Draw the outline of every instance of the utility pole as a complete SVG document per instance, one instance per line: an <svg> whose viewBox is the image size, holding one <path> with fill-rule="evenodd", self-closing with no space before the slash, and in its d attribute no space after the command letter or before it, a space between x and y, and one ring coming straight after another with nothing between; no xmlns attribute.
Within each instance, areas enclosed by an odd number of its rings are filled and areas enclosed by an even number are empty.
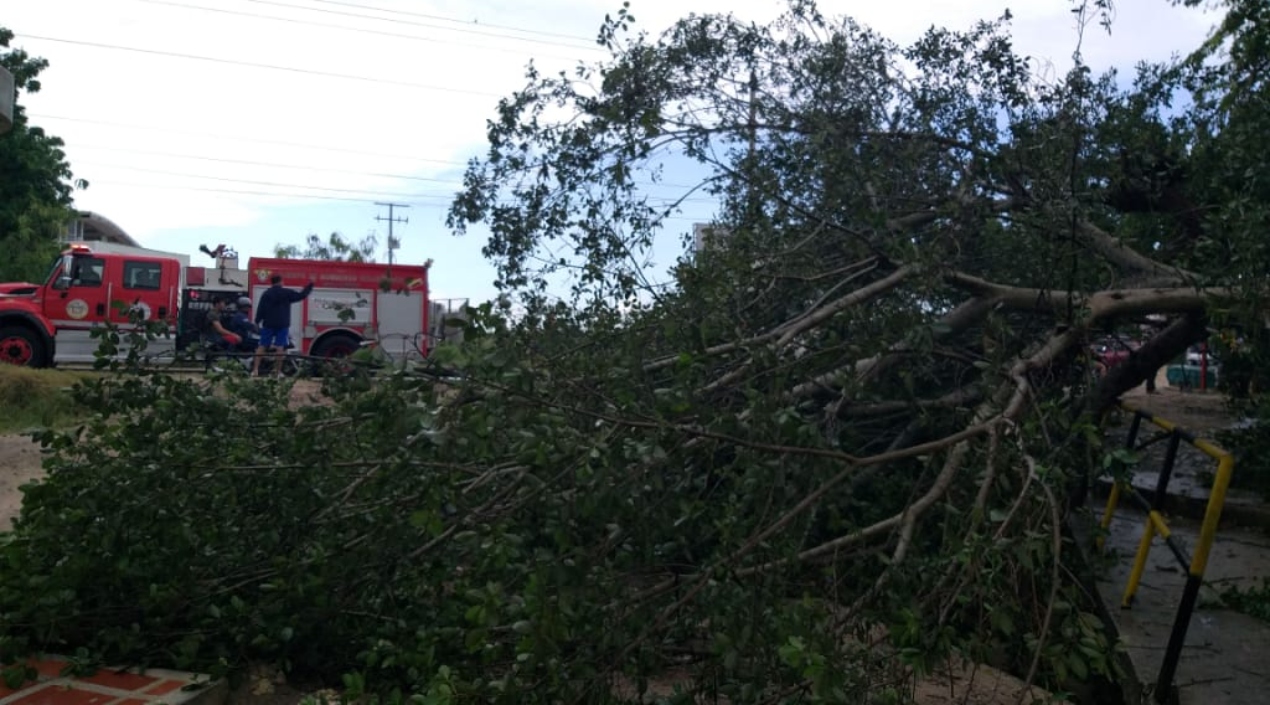
<svg viewBox="0 0 1270 705"><path fill-rule="evenodd" d="M409 205L393 203L376 202L375 205L380 206L386 206L388 209L388 217L376 216L375 220L380 221L386 221L388 224L388 264L392 266L394 259L393 253L398 244L394 236L394 231L393 227L395 223L399 222L404 224L409 222L407 218L398 218L394 217L394 209L399 208L405 209L410 207Z"/></svg>

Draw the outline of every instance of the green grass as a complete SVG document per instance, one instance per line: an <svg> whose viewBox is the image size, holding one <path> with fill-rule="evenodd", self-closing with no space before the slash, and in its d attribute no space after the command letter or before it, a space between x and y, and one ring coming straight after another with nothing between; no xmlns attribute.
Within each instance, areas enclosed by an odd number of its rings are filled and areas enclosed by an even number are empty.
<svg viewBox="0 0 1270 705"><path fill-rule="evenodd" d="M77 409L69 393L69 388L92 373L17 367L0 363L0 433L15 433L38 428L63 426L75 422L83 413Z"/></svg>
<svg viewBox="0 0 1270 705"><path fill-rule="evenodd" d="M1261 586L1242 589L1232 587L1221 593L1224 602L1233 609L1265 621L1270 622L1270 578L1263 578Z"/></svg>

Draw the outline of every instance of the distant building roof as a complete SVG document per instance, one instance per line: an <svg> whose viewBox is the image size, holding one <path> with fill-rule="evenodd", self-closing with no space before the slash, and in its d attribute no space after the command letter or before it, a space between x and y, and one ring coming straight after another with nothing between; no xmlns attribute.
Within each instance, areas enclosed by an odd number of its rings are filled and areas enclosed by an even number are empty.
<svg viewBox="0 0 1270 705"><path fill-rule="evenodd" d="M65 238L68 241L82 241L89 242L94 241L107 242L135 247L141 247L140 243L126 233L122 228L112 221L97 213L81 211L78 219L69 224Z"/></svg>

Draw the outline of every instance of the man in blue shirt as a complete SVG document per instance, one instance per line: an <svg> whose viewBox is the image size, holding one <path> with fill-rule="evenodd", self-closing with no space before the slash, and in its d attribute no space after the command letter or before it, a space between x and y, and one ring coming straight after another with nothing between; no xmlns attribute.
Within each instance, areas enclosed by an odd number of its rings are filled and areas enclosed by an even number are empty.
<svg viewBox="0 0 1270 705"><path fill-rule="evenodd" d="M235 312L230 316L228 327L230 331L242 337L243 341L240 348L246 351L253 351L257 348L256 340L259 335L259 328L251 321L250 314L252 303L250 298L243 296L238 299Z"/></svg>
<svg viewBox="0 0 1270 705"><path fill-rule="evenodd" d="M253 367L253 375L258 375L263 354L266 349L271 349L275 356L274 370L282 370L282 357L289 343L289 329L291 321L291 306L309 296L315 286L311 280L300 292L281 286L281 275L274 275L271 279L271 287L263 293L257 305L254 321L260 328L260 341L257 349Z"/></svg>

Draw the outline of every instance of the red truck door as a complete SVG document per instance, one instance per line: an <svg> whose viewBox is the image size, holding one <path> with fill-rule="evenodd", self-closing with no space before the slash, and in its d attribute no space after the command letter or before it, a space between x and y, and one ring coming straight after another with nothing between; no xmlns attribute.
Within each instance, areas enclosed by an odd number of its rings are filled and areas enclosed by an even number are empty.
<svg viewBox="0 0 1270 705"><path fill-rule="evenodd" d="M108 290L112 303L109 314L111 322L124 330L136 330L132 318L134 311L144 324L153 324L160 321L170 325L177 306L177 291L180 285L180 264L174 260L150 257L120 256L119 280L110 282ZM176 342L173 337L158 337L147 342L144 354L149 356L171 352Z"/></svg>
<svg viewBox="0 0 1270 705"><path fill-rule="evenodd" d="M174 293L178 285L179 265L174 261L152 258L123 256L121 260L120 279L116 282L112 281L107 289L113 302L120 302L124 306L114 305L110 306L110 321L122 327L128 327L132 311L136 311L144 322L167 321L172 313Z"/></svg>
<svg viewBox="0 0 1270 705"><path fill-rule="evenodd" d="M68 274L70 281L68 287L51 294L46 300L46 314L56 327L56 362L91 362L99 342L91 336L92 329L108 319L108 284L112 262L111 258L89 254L77 254L72 259L72 265ZM55 278L65 273L60 268Z"/></svg>

